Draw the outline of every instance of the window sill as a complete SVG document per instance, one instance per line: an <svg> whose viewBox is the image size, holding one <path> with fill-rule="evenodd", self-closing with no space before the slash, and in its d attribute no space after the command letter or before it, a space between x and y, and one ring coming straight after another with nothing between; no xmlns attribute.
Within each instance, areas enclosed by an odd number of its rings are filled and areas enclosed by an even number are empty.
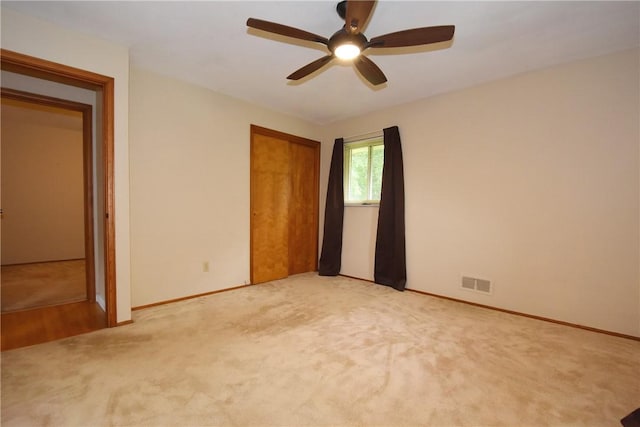
<svg viewBox="0 0 640 427"><path fill-rule="evenodd" d="M379 207L379 202L361 202L357 203L349 202L345 202L344 205L346 207Z"/></svg>

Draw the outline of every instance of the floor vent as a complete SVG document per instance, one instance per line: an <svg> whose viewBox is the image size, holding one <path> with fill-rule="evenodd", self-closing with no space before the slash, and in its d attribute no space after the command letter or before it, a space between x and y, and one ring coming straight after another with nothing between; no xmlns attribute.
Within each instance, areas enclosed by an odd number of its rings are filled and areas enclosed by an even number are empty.
<svg viewBox="0 0 640 427"><path fill-rule="evenodd" d="M491 282L488 280L475 278L466 276L462 276L461 287L464 289L478 292L488 294L492 294L492 289Z"/></svg>

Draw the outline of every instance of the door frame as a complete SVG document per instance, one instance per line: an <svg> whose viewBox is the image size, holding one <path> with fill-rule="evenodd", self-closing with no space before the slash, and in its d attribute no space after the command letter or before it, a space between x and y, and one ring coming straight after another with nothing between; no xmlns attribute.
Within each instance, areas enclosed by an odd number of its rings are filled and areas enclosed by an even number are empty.
<svg viewBox="0 0 640 427"><path fill-rule="evenodd" d="M98 101L102 111L102 140L97 142L102 145L102 161L103 171L102 180L104 187L104 214L104 231L103 229L105 276L105 298L107 327L117 326L117 317L115 247L115 208L114 185L114 78L8 50L0 48L0 61L1 69L19 74L92 90L98 94Z"/></svg>
<svg viewBox="0 0 640 427"><path fill-rule="evenodd" d="M75 111L81 113L82 117L83 172L83 195L84 237L86 299L90 302L96 302L94 245L93 208L93 178L92 121L92 105L47 96L8 88L0 88L0 96L4 99L9 99L32 104L53 107L60 109Z"/></svg>

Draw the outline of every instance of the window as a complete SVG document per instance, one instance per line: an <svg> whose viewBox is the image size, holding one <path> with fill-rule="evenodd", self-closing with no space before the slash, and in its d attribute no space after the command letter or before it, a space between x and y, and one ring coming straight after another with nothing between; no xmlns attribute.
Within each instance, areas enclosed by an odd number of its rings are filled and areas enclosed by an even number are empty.
<svg viewBox="0 0 640 427"><path fill-rule="evenodd" d="M344 163L344 182L345 204L350 205L364 205L379 204L381 192L382 174L384 159L384 147L382 136L373 138L345 143Z"/></svg>

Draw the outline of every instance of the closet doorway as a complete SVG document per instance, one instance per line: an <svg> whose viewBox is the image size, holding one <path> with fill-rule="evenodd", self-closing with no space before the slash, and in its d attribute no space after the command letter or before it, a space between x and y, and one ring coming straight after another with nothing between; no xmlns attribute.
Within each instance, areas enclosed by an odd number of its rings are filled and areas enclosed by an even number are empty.
<svg viewBox="0 0 640 427"><path fill-rule="evenodd" d="M287 277L287 276L317 270L318 250L318 211L320 142L252 125L251 130L251 192L250 201L251 259L251 283L256 284Z"/></svg>

